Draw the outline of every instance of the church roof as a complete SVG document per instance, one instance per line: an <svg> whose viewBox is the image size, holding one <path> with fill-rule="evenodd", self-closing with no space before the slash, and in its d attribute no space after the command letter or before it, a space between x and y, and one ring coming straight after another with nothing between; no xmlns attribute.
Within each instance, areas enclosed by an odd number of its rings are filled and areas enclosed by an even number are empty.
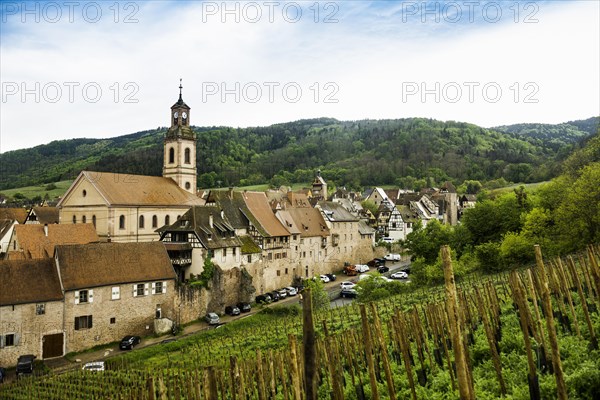
<svg viewBox="0 0 600 400"><path fill-rule="evenodd" d="M82 171L79 176L58 204L59 208L81 179L85 179L97 189L108 205L139 206L187 206L200 205L204 202L194 194L189 193L177 185L175 181L169 178L150 176L86 171Z"/></svg>

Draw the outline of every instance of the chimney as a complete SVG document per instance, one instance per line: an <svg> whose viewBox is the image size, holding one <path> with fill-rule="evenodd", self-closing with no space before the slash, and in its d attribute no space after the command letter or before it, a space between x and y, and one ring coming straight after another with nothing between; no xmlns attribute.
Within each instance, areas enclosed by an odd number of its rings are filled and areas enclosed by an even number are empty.
<svg viewBox="0 0 600 400"><path fill-rule="evenodd" d="M209 226L212 230L213 226L213 214L211 214L213 213L209 214L209 221L208 219Z"/></svg>
<svg viewBox="0 0 600 400"><path fill-rule="evenodd" d="M48 223L44 224L44 234L47 238L48 236L48 224L46 224Z"/></svg>

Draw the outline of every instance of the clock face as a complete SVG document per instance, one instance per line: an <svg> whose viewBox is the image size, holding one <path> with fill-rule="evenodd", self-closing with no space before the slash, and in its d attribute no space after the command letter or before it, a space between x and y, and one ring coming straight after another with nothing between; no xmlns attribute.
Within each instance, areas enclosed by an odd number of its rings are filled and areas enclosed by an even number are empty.
<svg viewBox="0 0 600 400"><path fill-rule="evenodd" d="M174 114L174 118L178 118L178 113L177 110Z"/></svg>
<svg viewBox="0 0 600 400"><path fill-rule="evenodd" d="M185 112L182 113L182 118L185 119L187 118L187 113Z"/></svg>

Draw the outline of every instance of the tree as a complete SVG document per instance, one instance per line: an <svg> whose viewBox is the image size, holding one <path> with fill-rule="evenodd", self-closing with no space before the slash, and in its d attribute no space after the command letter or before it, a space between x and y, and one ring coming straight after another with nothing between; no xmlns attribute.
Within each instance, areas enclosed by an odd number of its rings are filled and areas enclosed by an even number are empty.
<svg viewBox="0 0 600 400"><path fill-rule="evenodd" d="M361 202L361 206L365 209L369 210L375 216L378 210L378 207L373 201L369 200L365 200Z"/></svg>
<svg viewBox="0 0 600 400"><path fill-rule="evenodd" d="M305 287L311 289L311 294L313 309L317 310L328 309L330 306L330 300L327 291L325 291L323 283L320 279L309 279L304 282Z"/></svg>

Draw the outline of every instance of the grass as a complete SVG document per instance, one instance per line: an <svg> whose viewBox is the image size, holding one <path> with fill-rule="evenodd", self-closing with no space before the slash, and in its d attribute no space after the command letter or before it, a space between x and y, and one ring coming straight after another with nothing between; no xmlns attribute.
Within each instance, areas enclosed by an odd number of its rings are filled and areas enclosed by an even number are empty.
<svg viewBox="0 0 600 400"><path fill-rule="evenodd" d="M549 183L549 181L543 181L545 182L540 182L524 184L525 183L514 184L504 187L496 189L490 190L490 195L495 196L510 192L522 186L529 192L537 190L541 186L545 184Z"/></svg>
<svg viewBox="0 0 600 400"><path fill-rule="evenodd" d="M56 189L54 189L47 191L46 188L50 183L47 183L39 185L16 188L3 190L1 193L8 197L14 197L15 193L19 193L30 199L37 196L41 196L43 199L46 194L48 194L49 198L52 199L62 196L69 188L73 181L71 180L64 180L66 181L55 182Z"/></svg>

